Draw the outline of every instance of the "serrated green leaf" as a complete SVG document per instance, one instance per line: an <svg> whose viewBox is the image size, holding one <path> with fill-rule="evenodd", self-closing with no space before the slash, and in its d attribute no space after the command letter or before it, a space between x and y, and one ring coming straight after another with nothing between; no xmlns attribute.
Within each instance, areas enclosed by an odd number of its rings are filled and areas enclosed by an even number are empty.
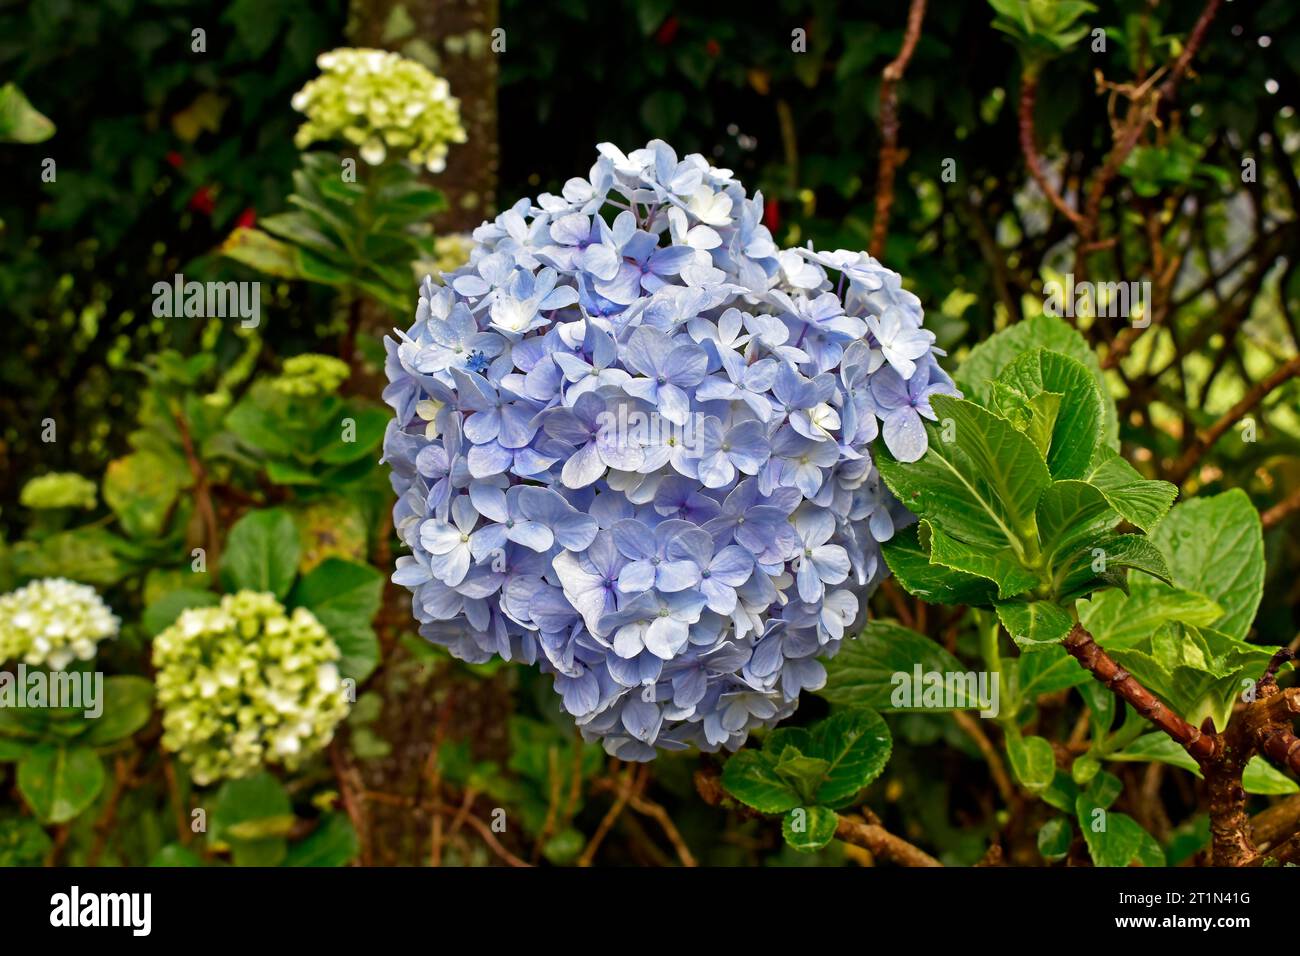
<svg viewBox="0 0 1300 956"><path fill-rule="evenodd" d="M1138 528L1149 533L1168 511L1178 492L1176 487L1168 482L1145 479L1127 460L1103 446L1099 451L1088 473L1087 481L1101 492L1115 511Z"/></svg>
<svg viewBox="0 0 1300 956"><path fill-rule="evenodd" d="M18 765L17 777L18 789L37 817L47 824L65 823L75 818L94 802L104 785L105 773L100 757L87 747L66 748L43 745L29 752Z"/></svg>
<svg viewBox="0 0 1300 956"><path fill-rule="evenodd" d="M987 579L931 564L928 551L920 544L918 524L899 532L881 546L886 563L899 583L906 591L930 603L951 605L990 606L996 593L996 586Z"/></svg>
<svg viewBox="0 0 1300 956"><path fill-rule="evenodd" d="M804 755L792 747L786 747L778 756L774 767L779 777L800 795L801 800L812 801L816 795L829 770L829 762L823 759Z"/></svg>
<svg viewBox="0 0 1300 956"><path fill-rule="evenodd" d="M1056 590L1062 600L1073 599L1104 587L1128 588L1127 570L1137 570L1167 584L1170 580L1170 573L1163 556L1146 537L1135 535L1119 535L1103 534L1092 540L1084 542L1074 556L1056 570L1057 578Z"/></svg>
<svg viewBox="0 0 1300 956"><path fill-rule="evenodd" d="M1063 647L1057 646L1037 647L1033 653L1023 653L1016 659L1017 699L1030 701L1041 695L1083 685L1093 679Z"/></svg>
<svg viewBox="0 0 1300 956"><path fill-rule="evenodd" d="M282 600L288 593L296 575L300 552L299 535L291 515L279 508L249 512L233 526L228 537L221 564L221 575L229 591L247 589L272 593Z"/></svg>
<svg viewBox="0 0 1300 956"><path fill-rule="evenodd" d="M1181 768L1201 778L1202 774L1197 762L1177 743L1163 733L1148 733L1139 737L1123 750L1108 755L1107 759L1123 762L1158 762ZM1285 795L1300 792L1300 784L1273 767L1263 758L1256 754L1248 763L1244 771L1242 783L1247 793L1266 795Z"/></svg>
<svg viewBox="0 0 1300 956"><path fill-rule="evenodd" d="M1013 324L989 337L974 347L955 375L957 386L969 397L984 404L988 402L993 382L1004 368L1021 355L1036 348L1044 348L1069 356L1087 368L1098 386L1103 402L1102 442L1108 447L1119 449L1118 420L1114 402L1110 397L1098 359L1079 331L1060 317L1047 314L1041 314Z"/></svg>
<svg viewBox="0 0 1300 956"><path fill-rule="evenodd" d="M1138 861L1143 866L1162 866L1164 861L1163 853L1150 835L1129 816L1094 805L1086 795L1080 795L1077 804L1078 820L1095 867L1126 867Z"/></svg>
<svg viewBox="0 0 1300 956"><path fill-rule="evenodd" d="M1154 582L1129 595L1116 591L1108 591L1076 605L1081 624L1108 650L1137 647L1150 640L1152 635L1162 624L1173 621L1195 626L1208 625L1222 616L1222 610L1217 603L1203 595Z"/></svg>
<svg viewBox="0 0 1300 956"><path fill-rule="evenodd" d="M741 802L763 813L774 814L783 813L799 805L799 796L776 772L774 758L769 754L750 749L739 751L727 760L722 775L722 783L727 792Z"/></svg>
<svg viewBox="0 0 1300 956"><path fill-rule="evenodd" d="M834 838L838 823L838 816L833 810L822 806L797 807L786 813L782 820L782 833L786 843L794 849L801 852L814 852L826 846Z"/></svg>
<svg viewBox="0 0 1300 956"><path fill-rule="evenodd" d="M833 808L845 806L885 768L891 752L892 740L887 724L874 710L855 708L838 712L814 727L808 755L825 760L828 765L824 781L816 794L817 803Z"/></svg>
<svg viewBox="0 0 1300 956"><path fill-rule="evenodd" d="M1029 439L1005 420L970 402L945 395L934 395L931 404L940 421L952 421L951 441L943 441L942 427L927 426L931 439L926 453L917 463L901 464L883 452L876 463L887 485L909 510L943 528L946 534L968 545L1010 550L1023 560L1028 553L1036 533L1034 510L1039 497L1051 480L1046 466Z"/></svg>
<svg viewBox="0 0 1300 956"><path fill-rule="evenodd" d="M1245 640L1262 597L1265 571L1262 529L1258 512L1242 489L1233 489L1215 496L1187 500L1174 507L1152 533L1152 540L1165 556L1174 583L1186 590L1205 594L1223 608L1223 615L1209 625L1233 638Z"/></svg>
<svg viewBox="0 0 1300 956"><path fill-rule="evenodd" d="M343 677L362 682L378 665L379 647L371 623L378 610L383 590L383 575L370 566L331 557L324 561L298 582L291 595L292 605L307 607L318 619L343 653L338 667Z"/></svg>
<svg viewBox="0 0 1300 956"><path fill-rule="evenodd" d="M932 565L979 576L996 583L999 599L1009 599L1032 589L1039 581L1038 575L1021 564L1016 554L1009 548L997 549L968 545L946 535L938 528L923 522L928 526L921 531L923 537L928 533L930 544L930 560Z"/></svg>
<svg viewBox="0 0 1300 956"><path fill-rule="evenodd" d="M996 607L999 619L1017 644L1028 651L1040 646L1060 644L1069 632L1073 623L1069 613L1058 605L1048 601L1033 601L1026 603L1012 602L998 603Z"/></svg>
<svg viewBox="0 0 1300 956"><path fill-rule="evenodd" d="M895 622L882 619L869 620L860 636L846 638L835 657L825 662L828 674L825 686L816 693L836 704L868 707L880 711L922 709L919 690L907 701L902 701L896 676L902 674L912 678L918 668L922 674L955 674L965 672L966 668L935 641ZM979 708L980 704L975 694L968 700L964 688L956 688L953 699L958 708ZM905 706L896 706L898 700Z"/></svg>
<svg viewBox="0 0 1300 956"><path fill-rule="evenodd" d="M1087 474L1098 442L1103 411L1101 393L1098 385L1084 365L1064 354L1039 348L1022 354L1001 370L997 380L1017 390L1028 398L1047 393L1061 396L1051 431L1051 446L1046 458L1051 475L1057 479L1082 478Z"/></svg>
<svg viewBox="0 0 1300 956"><path fill-rule="evenodd" d="M1014 777L1030 792L1037 794L1045 791L1052 783L1056 774L1055 756L1050 743L1045 738L1029 735L1023 736L1017 732L1007 733L1006 742L1009 761Z"/></svg>

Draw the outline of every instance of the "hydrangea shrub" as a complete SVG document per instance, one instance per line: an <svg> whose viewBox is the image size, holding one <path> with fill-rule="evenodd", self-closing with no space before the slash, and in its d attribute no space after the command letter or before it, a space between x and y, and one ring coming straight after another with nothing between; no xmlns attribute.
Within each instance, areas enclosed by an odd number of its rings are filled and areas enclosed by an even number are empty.
<svg viewBox="0 0 1300 956"><path fill-rule="evenodd" d="M92 587L63 578L39 579L0 597L0 662L16 658L26 664L62 670L75 660L91 660L96 656L99 641L116 637L120 622Z"/></svg>
<svg viewBox="0 0 1300 956"><path fill-rule="evenodd" d="M268 762L296 770L303 761L326 746L349 709L338 667L341 651L314 615L304 607L288 612L272 594L245 590L223 597L219 606L187 609L152 641L158 704L163 710L163 744L186 762L195 781L203 786L218 779L244 777Z"/></svg>
<svg viewBox="0 0 1300 956"><path fill-rule="evenodd" d="M773 724L793 712L801 690L821 687L826 673L818 658L834 655L868 591L886 572L878 547L909 517L880 481L869 447L879 435L900 461L924 455L931 394L956 392L942 369L918 299L901 287L900 277L863 252L780 249L761 221L762 195L749 196L730 172L656 141L628 154L605 143L587 177L568 180L560 194L523 200L476 230L468 264L422 286L414 325L386 341L391 421L384 444L396 494L395 526L411 553L399 558L393 580L411 590L421 634L469 662L501 658L540 664L583 733L622 759L649 760L660 750L738 748L754 726Z"/></svg>

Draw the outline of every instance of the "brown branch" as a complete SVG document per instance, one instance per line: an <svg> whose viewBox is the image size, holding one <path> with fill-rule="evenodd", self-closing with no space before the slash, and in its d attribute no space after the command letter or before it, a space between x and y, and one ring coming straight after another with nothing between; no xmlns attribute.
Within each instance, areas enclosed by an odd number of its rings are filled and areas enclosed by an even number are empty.
<svg viewBox="0 0 1300 956"><path fill-rule="evenodd" d="M358 837L362 865L371 866L371 852L369 828L366 814L358 794L364 791L355 769L348 761L338 737L328 747L328 753L345 810Z"/></svg>
<svg viewBox="0 0 1300 956"><path fill-rule="evenodd" d="M1261 520L1263 527L1267 530L1279 524L1293 513L1300 509L1300 488L1298 488L1288 496L1262 513Z"/></svg>
<svg viewBox="0 0 1300 956"><path fill-rule="evenodd" d="M1292 378L1300 374L1300 353L1279 367L1272 373L1249 390L1244 397L1209 427L1199 432L1189 448L1170 470L1167 479L1176 484L1182 484L1203 456L1215 442L1237 422L1274 390Z"/></svg>
<svg viewBox="0 0 1300 956"><path fill-rule="evenodd" d="M978 720L965 711L953 710L951 714L958 725L975 743L988 765L990 774L999 793L1007 806L1016 806L1018 802L1018 794L1007 773L999 752L984 732Z"/></svg>
<svg viewBox="0 0 1300 956"><path fill-rule="evenodd" d="M1158 698L1145 688L1101 648L1086 629L1076 623L1064 640L1065 649L1087 670L1096 678L1184 748L1201 765L1216 755L1216 739L1198 730L1163 704Z"/></svg>
<svg viewBox="0 0 1300 956"><path fill-rule="evenodd" d="M178 839L183 847L188 847L192 839L193 833L187 813L188 808L184 805L173 763L169 754L160 747L160 759L169 794L169 799L174 813Z"/></svg>
<svg viewBox="0 0 1300 956"><path fill-rule="evenodd" d="M509 865L518 868L531 868L531 864L521 859L503 846L492 831L490 826L475 816L469 815L463 818L480 836L492 851ZM448 808L444 808L442 815L453 812Z"/></svg>
<svg viewBox="0 0 1300 956"><path fill-rule="evenodd" d="M902 77L918 43L927 0L911 0L903 41L898 54L883 70L880 92L880 120L882 139L880 151L874 216L869 248L870 254L878 258L883 254L894 197L894 183L897 164L897 149L899 125L897 110L897 86Z"/></svg>
<svg viewBox="0 0 1300 956"><path fill-rule="evenodd" d="M1253 837L1261 849L1266 850L1284 841L1289 837L1300 832L1300 795L1293 795L1257 814L1251 820Z"/></svg>
<svg viewBox="0 0 1300 956"><path fill-rule="evenodd" d="M879 825L861 822L844 815L838 815L836 838L871 851L874 855L907 867L943 867L942 863L912 844L890 833Z"/></svg>
<svg viewBox="0 0 1300 956"><path fill-rule="evenodd" d="M173 416L177 426L187 464L194 482L195 503L205 529L206 545L205 567L213 580L217 577L220 555L220 540L207 472L195 448L187 419L181 409L173 409Z"/></svg>
<svg viewBox="0 0 1300 956"><path fill-rule="evenodd" d="M624 773L616 799L600 822L595 832L577 860L578 867L590 867L602 841L624 810L638 785L638 767L633 765L628 767Z"/></svg>
<svg viewBox="0 0 1300 956"><path fill-rule="evenodd" d="M1206 33L1220 6L1221 0L1209 0L1188 37L1187 41L1160 89L1161 100L1171 100L1179 83L1204 40Z"/></svg>
<svg viewBox="0 0 1300 956"><path fill-rule="evenodd" d="M669 842L673 847L683 867L692 868L698 865L688 846L663 806L637 793L630 798L630 804L635 811L652 818L659 824Z"/></svg>
<svg viewBox="0 0 1300 956"><path fill-rule="evenodd" d="M115 759L113 788L102 812L95 824L95 839L86 861L87 866L97 865L114 825L120 800L125 791L131 786L132 777L143 755L142 751L137 750L130 758L120 755Z"/></svg>
<svg viewBox="0 0 1300 956"><path fill-rule="evenodd" d="M628 805L636 812L654 819L660 826L684 867L697 867L697 862L665 808L640 792L633 792L628 801ZM607 778L603 778L593 783L593 790L619 792L621 788L616 782ZM642 789L649 783L648 773L642 783Z"/></svg>
<svg viewBox="0 0 1300 956"><path fill-rule="evenodd" d="M1044 194L1056 209L1077 227L1083 225L1083 216L1068 205L1060 194L1046 177L1035 141L1034 113L1038 81L1037 71L1026 69L1021 73L1021 88L1018 119L1020 145L1029 172Z"/></svg>

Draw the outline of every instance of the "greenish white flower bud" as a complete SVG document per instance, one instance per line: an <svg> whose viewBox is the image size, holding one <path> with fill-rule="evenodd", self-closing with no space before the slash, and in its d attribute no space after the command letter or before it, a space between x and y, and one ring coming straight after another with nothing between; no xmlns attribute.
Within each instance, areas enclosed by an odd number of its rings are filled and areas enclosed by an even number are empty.
<svg viewBox="0 0 1300 956"><path fill-rule="evenodd" d="M95 482L78 474L67 472L52 472L29 480L20 491L20 504L31 509L79 508L92 510L96 505L97 499Z"/></svg>
<svg viewBox="0 0 1300 956"><path fill-rule="evenodd" d="M341 48L321 55L316 61L323 75L307 83L292 99L292 106L308 117L294 138L299 149L318 141L343 140L358 148L362 158L373 166L383 162L392 151L432 172L443 171L449 144L466 142L466 134L460 121L458 100L451 96L448 83L417 62L391 52L360 48Z"/></svg>
<svg viewBox="0 0 1300 956"><path fill-rule="evenodd" d="M74 660L89 660L95 657L99 640L116 637L120 623L92 587L62 578L38 579L0 598L0 661L18 658L30 666L46 666L55 670L63 670Z"/></svg>
<svg viewBox="0 0 1300 956"><path fill-rule="evenodd" d="M158 703L163 710L164 746L180 754L201 786L219 779L244 777L265 764L279 764L292 771L328 744L338 723L347 715L348 706L338 668L341 651L312 613L303 607L288 612L270 593L243 591L224 597L219 606L188 609L153 641Z"/></svg>

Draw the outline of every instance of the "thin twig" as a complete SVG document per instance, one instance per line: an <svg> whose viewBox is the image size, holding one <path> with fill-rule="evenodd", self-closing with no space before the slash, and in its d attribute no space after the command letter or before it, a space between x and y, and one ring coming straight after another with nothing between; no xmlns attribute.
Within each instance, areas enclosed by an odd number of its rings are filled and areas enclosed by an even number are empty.
<svg viewBox="0 0 1300 956"><path fill-rule="evenodd" d="M357 794L364 791L361 786L355 770L348 761L340 741L336 738L329 746L328 751L331 763L339 788L341 800L358 837L362 865L368 866L372 863L369 828L366 813Z"/></svg>
<svg viewBox="0 0 1300 956"><path fill-rule="evenodd" d="M898 54L883 70L880 92L880 120L882 143L879 154L879 164L875 204L875 211L869 247L870 254L877 258L883 254L888 230L888 225L893 202L899 125L897 110L897 86L902 77L918 43L927 0L911 0L903 41Z"/></svg>
<svg viewBox="0 0 1300 956"><path fill-rule="evenodd" d="M991 776L1006 806L1014 806L1018 801L1017 792L1008 775L998 750L992 743L984 732L978 720L964 710L954 710L951 714L958 725L975 743L988 765Z"/></svg>
<svg viewBox="0 0 1300 956"><path fill-rule="evenodd" d="M601 843L628 804L637 781L637 768L634 764L625 770L616 799L601 821L596 830L579 857L577 863L578 867L590 867Z"/></svg>
<svg viewBox="0 0 1300 956"><path fill-rule="evenodd" d="M1293 513L1300 509L1300 488L1298 488L1288 496L1262 513L1260 518L1264 529L1267 530L1279 524Z"/></svg>
<svg viewBox="0 0 1300 956"><path fill-rule="evenodd" d="M1292 378L1300 374L1300 354L1297 354L1249 390L1243 398L1234 405L1209 427L1199 432L1189 448L1170 470L1167 479L1176 484L1182 484L1206 452L1235 424L1274 390Z"/></svg>

